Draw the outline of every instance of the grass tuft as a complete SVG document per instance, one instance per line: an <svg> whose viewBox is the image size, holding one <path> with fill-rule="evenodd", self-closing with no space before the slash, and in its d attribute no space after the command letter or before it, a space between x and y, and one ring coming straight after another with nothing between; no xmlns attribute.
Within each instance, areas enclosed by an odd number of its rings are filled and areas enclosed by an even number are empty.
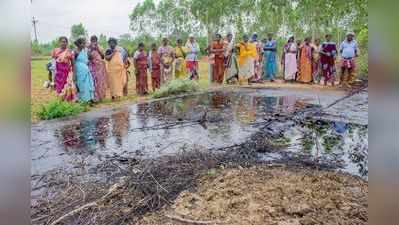
<svg viewBox="0 0 399 225"><path fill-rule="evenodd" d="M64 117L76 115L82 112L84 112L88 110L88 106L80 103L74 103L62 101L57 99L58 100L53 100L46 104L41 106L40 110L37 112L37 116L42 120L47 120Z"/></svg>
<svg viewBox="0 0 399 225"><path fill-rule="evenodd" d="M188 80L177 79L171 81L166 85L162 86L160 89L155 91L152 95L153 98L160 98L165 97L182 94L195 92L199 90L199 85L196 81Z"/></svg>

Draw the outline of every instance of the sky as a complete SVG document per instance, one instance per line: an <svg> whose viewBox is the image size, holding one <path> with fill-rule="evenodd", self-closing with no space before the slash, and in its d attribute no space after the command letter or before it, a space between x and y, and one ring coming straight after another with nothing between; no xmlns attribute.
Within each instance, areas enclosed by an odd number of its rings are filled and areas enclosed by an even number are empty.
<svg viewBox="0 0 399 225"><path fill-rule="evenodd" d="M60 36L70 36L70 29L73 24L83 23L83 24L88 31L89 35L95 34L98 35L102 33L108 37L112 36L117 37L122 34L131 33L129 26L129 15L136 5L143 1L139 0L32 0L31 9L31 15L35 17L38 21L37 28L39 42L42 43L48 42L53 40ZM33 25L31 35L33 40Z"/></svg>

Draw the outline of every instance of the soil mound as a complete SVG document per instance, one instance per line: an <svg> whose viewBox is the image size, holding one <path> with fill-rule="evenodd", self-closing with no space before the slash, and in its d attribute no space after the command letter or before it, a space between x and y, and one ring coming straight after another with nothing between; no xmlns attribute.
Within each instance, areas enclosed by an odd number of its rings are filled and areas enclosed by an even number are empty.
<svg viewBox="0 0 399 225"><path fill-rule="evenodd" d="M211 170L199 180L197 189L191 192L187 191L182 192L172 205L164 208L160 211L147 216L135 224L146 225L215 224L244 225L264 225L268 224L287 225L346 224L367 224L368 219L367 212L368 202L367 204L368 193L367 182L361 179L335 172L319 171L304 169L275 168L264 166L251 167L253 168L225 169Z"/></svg>

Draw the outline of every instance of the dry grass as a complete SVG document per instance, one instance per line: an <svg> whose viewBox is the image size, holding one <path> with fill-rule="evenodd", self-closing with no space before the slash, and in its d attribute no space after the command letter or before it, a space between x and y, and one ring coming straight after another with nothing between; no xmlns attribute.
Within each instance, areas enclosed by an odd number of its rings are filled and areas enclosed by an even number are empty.
<svg viewBox="0 0 399 225"><path fill-rule="evenodd" d="M359 179L334 172L319 171L297 168L293 169L258 166L245 169L218 169L211 175L204 176L198 180L199 186L197 190L191 192L187 191L182 192L171 207L167 207L161 211L145 217L136 224L149 225L183 225L185 220L196 221L210 221L206 224L221 224L242 225L251 224L255 225L274 224L280 225L287 224L296 225L305 224L309 225L322 224L367 224L368 217L367 212L367 199L368 193L367 182Z"/></svg>

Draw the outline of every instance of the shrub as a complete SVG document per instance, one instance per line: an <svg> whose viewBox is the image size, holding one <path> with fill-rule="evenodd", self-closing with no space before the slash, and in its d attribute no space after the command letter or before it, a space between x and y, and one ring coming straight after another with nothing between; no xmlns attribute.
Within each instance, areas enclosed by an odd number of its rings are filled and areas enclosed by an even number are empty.
<svg viewBox="0 0 399 225"><path fill-rule="evenodd" d="M87 111L87 106L79 103L72 103L59 100L55 100L50 102L45 105L42 105L40 109L37 113L37 115L40 119L44 120L48 120L56 118L64 117L69 116L76 115L82 112Z"/></svg>
<svg viewBox="0 0 399 225"><path fill-rule="evenodd" d="M177 79L171 81L167 84L163 86L158 90L155 91L152 96L155 98L159 98L166 97L173 95L176 95L186 93L194 92L199 90L199 86L197 82L196 81L188 80Z"/></svg>

